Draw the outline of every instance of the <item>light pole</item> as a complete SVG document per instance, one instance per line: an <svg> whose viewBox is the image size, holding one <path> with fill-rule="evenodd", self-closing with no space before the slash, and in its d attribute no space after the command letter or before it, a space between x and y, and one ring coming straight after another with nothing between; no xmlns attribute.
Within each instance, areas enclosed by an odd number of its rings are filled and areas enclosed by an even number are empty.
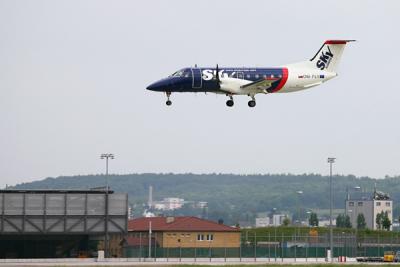
<svg viewBox="0 0 400 267"><path fill-rule="evenodd" d="M106 187L107 191L109 189L108 178L108 166L109 162L108 164L109 159L114 159L114 155L110 153L103 153L105 154L101 154L100 159L106 159Z"/></svg>
<svg viewBox="0 0 400 267"><path fill-rule="evenodd" d="M149 245L148 243L149 247L148 254L149 260L151 257L151 248L152 242L151 242L152 240L152 236L151 238L152 232L152 223L153 222L149 221Z"/></svg>
<svg viewBox="0 0 400 267"><path fill-rule="evenodd" d="M303 193L303 191L299 190L297 192L296 190L297 198L297 217L298 225L301 225L300 212L300 198Z"/></svg>
<svg viewBox="0 0 400 267"><path fill-rule="evenodd" d="M355 233L355 243L356 248L358 247L358 243L357 239L358 233L358 213L359 215L358 206L358 202L355 206L354 204L355 209L355 213L351 213L352 215L351 219L352 223L354 220ZM353 189L355 191L361 191L361 187L359 186L354 186ZM348 210L351 212L352 212L352 210ZM356 253L357 251L357 249L355 249ZM360 199L362 199L361 197ZM354 219L353 218L354 216Z"/></svg>
<svg viewBox="0 0 400 267"><path fill-rule="evenodd" d="M331 262L333 262L333 234L332 217L332 207L333 203L332 184L332 166L335 161L336 158L331 157L327 160L330 165L330 242Z"/></svg>
<svg viewBox="0 0 400 267"><path fill-rule="evenodd" d="M105 176L106 180L106 191L105 210L105 235L104 246L105 256L106 258L109 257L109 247L108 228L108 221L109 209L108 211L109 205L109 196L108 198L109 191L108 172L108 163L109 159L114 159L114 155L110 153L103 153L105 154L101 154L100 159L105 159L106 161L106 172Z"/></svg>

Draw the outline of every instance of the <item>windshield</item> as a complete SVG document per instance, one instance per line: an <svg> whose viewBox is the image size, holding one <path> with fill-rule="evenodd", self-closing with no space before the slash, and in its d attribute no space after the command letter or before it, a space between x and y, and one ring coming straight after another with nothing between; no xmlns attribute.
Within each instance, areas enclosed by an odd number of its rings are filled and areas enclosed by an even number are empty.
<svg viewBox="0 0 400 267"><path fill-rule="evenodd" d="M190 77L191 73L190 74L190 69L181 69L170 75L170 77Z"/></svg>

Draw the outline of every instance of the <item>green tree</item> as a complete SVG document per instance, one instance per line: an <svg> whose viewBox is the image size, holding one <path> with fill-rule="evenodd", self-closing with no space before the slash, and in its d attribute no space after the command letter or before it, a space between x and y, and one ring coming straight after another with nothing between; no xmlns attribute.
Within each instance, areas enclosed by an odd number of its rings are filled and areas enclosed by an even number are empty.
<svg viewBox="0 0 400 267"><path fill-rule="evenodd" d="M344 215L344 227L347 228L352 228L352 226L349 215Z"/></svg>
<svg viewBox="0 0 400 267"><path fill-rule="evenodd" d="M383 210L382 212L377 214L376 217L375 221L378 229L382 229L384 217L384 215Z"/></svg>
<svg viewBox="0 0 400 267"><path fill-rule="evenodd" d="M364 217L363 213L359 213L361 214L358 214L357 219L357 229L366 229L366 225L365 216Z"/></svg>
<svg viewBox="0 0 400 267"><path fill-rule="evenodd" d="M339 214L336 219L336 227L340 228L344 228L344 218L343 214Z"/></svg>
<svg viewBox="0 0 400 267"><path fill-rule="evenodd" d="M390 230L390 227L392 223L391 222L388 215L388 214L387 210L383 215L382 224L382 228L388 231Z"/></svg>
<svg viewBox="0 0 400 267"><path fill-rule="evenodd" d="M312 212L310 215L309 220L309 225L312 226L317 226L319 225L319 221L317 215L317 214Z"/></svg>
<svg viewBox="0 0 400 267"><path fill-rule="evenodd" d="M288 226L290 223L290 219L287 217L286 216L283 220L283 226Z"/></svg>
<svg viewBox="0 0 400 267"><path fill-rule="evenodd" d="M350 217L347 215L343 214L339 214L336 219L336 227L341 228L352 228L352 225L350 221Z"/></svg>

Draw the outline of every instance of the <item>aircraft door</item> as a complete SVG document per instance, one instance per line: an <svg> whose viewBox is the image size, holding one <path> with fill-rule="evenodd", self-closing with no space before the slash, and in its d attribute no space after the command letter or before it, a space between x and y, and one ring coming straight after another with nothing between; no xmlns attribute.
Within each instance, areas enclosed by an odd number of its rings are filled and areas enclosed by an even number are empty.
<svg viewBox="0 0 400 267"><path fill-rule="evenodd" d="M193 68L191 69L192 73L192 88L198 88L196 89L202 88L202 76L201 69L199 68Z"/></svg>

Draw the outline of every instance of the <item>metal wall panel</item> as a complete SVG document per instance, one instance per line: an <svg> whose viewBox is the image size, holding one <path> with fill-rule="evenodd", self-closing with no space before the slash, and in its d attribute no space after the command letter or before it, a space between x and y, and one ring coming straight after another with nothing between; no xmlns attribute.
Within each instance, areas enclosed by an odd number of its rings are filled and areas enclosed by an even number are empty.
<svg viewBox="0 0 400 267"><path fill-rule="evenodd" d="M24 227L25 227L24 231L30 233L30 232L34 233L39 231L39 232L43 231L43 224L44 220L40 218L30 218L25 221L25 223Z"/></svg>
<svg viewBox="0 0 400 267"><path fill-rule="evenodd" d="M111 220L109 220L108 225L108 230L111 232L121 232L121 228L123 229L127 228L126 221L124 218L114 218Z"/></svg>
<svg viewBox="0 0 400 267"><path fill-rule="evenodd" d="M23 194L5 194L4 197L4 214L7 215L22 215L23 213Z"/></svg>
<svg viewBox="0 0 400 267"><path fill-rule="evenodd" d="M0 234L11 233L49 234L53 233L74 234L82 233L87 234L94 233L98 234L106 231L105 223L108 218L108 233L121 233L127 231L127 201L128 203L127 194L108 194L108 216L106 213L106 193L70 193L42 191L33 193L25 192L16 193L7 191L7 193L0 192L0 210L2 215L0 225Z"/></svg>
<svg viewBox="0 0 400 267"><path fill-rule="evenodd" d="M18 218L6 218L8 219L4 220L4 231L7 232L17 233L21 231L22 227L22 219Z"/></svg>
<svg viewBox="0 0 400 267"><path fill-rule="evenodd" d="M106 195L88 195L88 215L104 215L106 214L105 209L105 199Z"/></svg>
<svg viewBox="0 0 400 267"><path fill-rule="evenodd" d="M84 221L80 218L68 218L66 221L66 228L68 232L74 232L72 233L79 232L83 232L85 231L84 226Z"/></svg>
<svg viewBox="0 0 400 267"><path fill-rule="evenodd" d="M109 215L121 215L126 214L127 208L128 210L127 203L127 195L123 194L110 194L109 197Z"/></svg>
<svg viewBox="0 0 400 267"><path fill-rule="evenodd" d="M46 218L46 232L49 233L57 233L64 232L64 220L61 218Z"/></svg>
<svg viewBox="0 0 400 267"><path fill-rule="evenodd" d="M67 197L67 214L70 215L84 215L85 213L85 203L86 195L84 194L68 194Z"/></svg>
<svg viewBox="0 0 400 267"><path fill-rule="evenodd" d="M104 232L105 230L105 225L104 220L96 218L88 218L87 223L88 230L89 228L91 232Z"/></svg>
<svg viewBox="0 0 400 267"><path fill-rule="evenodd" d="M26 194L25 197L25 214L28 215L43 215L44 213L44 194Z"/></svg>
<svg viewBox="0 0 400 267"><path fill-rule="evenodd" d="M64 194L47 194L46 197L46 214L49 215L63 215L65 206Z"/></svg>

